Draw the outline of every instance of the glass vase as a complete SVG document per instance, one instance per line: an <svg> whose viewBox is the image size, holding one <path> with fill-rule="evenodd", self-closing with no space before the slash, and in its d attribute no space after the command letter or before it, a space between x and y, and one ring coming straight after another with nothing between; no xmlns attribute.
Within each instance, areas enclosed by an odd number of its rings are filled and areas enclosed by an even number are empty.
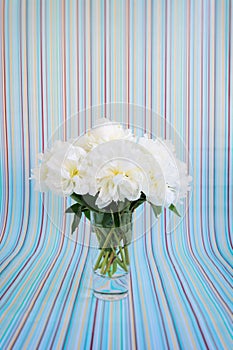
<svg viewBox="0 0 233 350"><path fill-rule="evenodd" d="M130 266L130 256L129 251L132 238L132 213L126 213L122 214L118 213L113 214L92 212L91 215L91 239L92 251L93 273L93 293L99 299L111 301L123 299L128 295Z"/></svg>

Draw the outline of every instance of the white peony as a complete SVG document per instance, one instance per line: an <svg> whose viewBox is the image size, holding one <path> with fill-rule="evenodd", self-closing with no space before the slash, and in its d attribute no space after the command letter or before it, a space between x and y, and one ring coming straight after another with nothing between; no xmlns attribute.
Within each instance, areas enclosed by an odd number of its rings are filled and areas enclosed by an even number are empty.
<svg viewBox="0 0 233 350"><path fill-rule="evenodd" d="M85 192L85 171L83 166L83 162L86 154L86 152L80 147L73 146L70 142L65 142L57 141L51 149L47 150L44 156L42 156L40 166L33 172L33 176L36 180L36 186L42 191L50 190L54 192L59 195L66 196L73 194L75 187L79 194L80 193ZM82 163L82 169L80 168Z"/></svg>
<svg viewBox="0 0 233 350"><path fill-rule="evenodd" d="M163 206L165 203L166 188L165 184L165 180L162 172L160 167L156 161L151 167L148 163L146 167L147 169L147 183L148 185L144 187L143 188L142 192L146 195L147 201L157 206Z"/></svg>
<svg viewBox="0 0 233 350"><path fill-rule="evenodd" d="M176 158L174 147L170 141L164 141L160 139L153 140L148 138L146 134L145 136L139 139L139 144L152 154L155 159L159 165L162 171L165 183L165 200L163 205L167 207L171 205L170 204L178 202L185 197L187 192L190 188L188 183L191 181L191 177L187 175L186 164ZM151 200L152 204L157 204L156 203Z"/></svg>
<svg viewBox="0 0 233 350"><path fill-rule="evenodd" d="M87 172L89 180L88 185L88 193L94 196L98 193L96 204L99 208L103 208L108 205L113 201L115 202L127 200L132 201L139 198L143 189L146 188L147 180L147 176L144 170L145 164L145 155L142 151L142 148L136 144L127 140L114 140L100 145L87 155L86 160L88 165Z"/></svg>
<svg viewBox="0 0 233 350"><path fill-rule="evenodd" d="M130 201L137 200L141 194L144 177L142 172L140 168L123 159L113 160L105 164L96 175L96 187L99 192L99 194L95 204L100 208L103 208L108 205L113 201L117 203L119 201L123 201L126 199Z"/></svg>
<svg viewBox="0 0 233 350"><path fill-rule="evenodd" d="M135 141L135 137L132 134L131 129L125 129L119 124L115 122L111 122L108 118L102 118L96 121L96 125L92 130L88 131L85 135L81 136L78 140L76 140L74 144L81 147L85 149L85 151L89 152L99 145L113 140L126 140Z"/></svg>
<svg viewBox="0 0 233 350"><path fill-rule="evenodd" d="M96 204L101 210L113 202L135 201L144 193L147 201L157 206L163 206L167 207L178 202L185 197L190 186L191 177L187 175L187 168L185 163L176 158L174 147L170 141L164 141L160 139L152 140L146 136L139 138L138 143L130 130L126 130L120 125L105 119L101 119L96 127L82 137L77 140L70 140L66 142L56 141L53 146L40 156L40 165L32 171L32 178L36 180L36 189L42 191L50 190L62 196L69 196L73 193L84 195L97 196Z"/></svg>
<svg viewBox="0 0 233 350"><path fill-rule="evenodd" d="M32 174L31 179L34 179L35 181L35 190L38 191L45 192L49 190L48 185L47 187L46 181L48 173L48 169L46 161L48 160L50 156L50 152L48 150L43 153L45 154L41 153L38 155L38 159L40 163L38 166L33 169L32 170Z"/></svg>

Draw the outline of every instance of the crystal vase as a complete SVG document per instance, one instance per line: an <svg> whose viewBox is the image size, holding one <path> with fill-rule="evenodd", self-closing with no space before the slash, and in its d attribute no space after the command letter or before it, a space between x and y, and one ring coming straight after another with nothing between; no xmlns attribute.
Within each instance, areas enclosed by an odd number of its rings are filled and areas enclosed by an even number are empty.
<svg viewBox="0 0 233 350"><path fill-rule="evenodd" d="M93 272L93 291L95 296L100 299L112 301L122 299L127 296L129 287L130 259L130 255L129 253L132 236L132 212L111 214L92 212L91 215L91 240L92 250Z"/></svg>

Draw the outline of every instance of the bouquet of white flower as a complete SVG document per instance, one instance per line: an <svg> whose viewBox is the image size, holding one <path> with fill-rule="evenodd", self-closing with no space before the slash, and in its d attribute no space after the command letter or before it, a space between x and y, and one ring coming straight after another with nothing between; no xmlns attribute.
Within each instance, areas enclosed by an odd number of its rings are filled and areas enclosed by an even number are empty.
<svg viewBox="0 0 233 350"><path fill-rule="evenodd" d="M59 195L70 197L76 202L65 211L69 213L74 213L74 218L72 226L72 234L78 226L83 213L88 220L92 217L95 223L95 232L101 249L94 268L102 274L111 276L115 274L118 266L127 271L129 263L129 259L127 247L130 241L129 227L132 218L132 214L137 207L146 201L150 203L157 218L161 212L164 206L179 216L176 205L186 196L191 178L187 173L186 164L176 158L174 147L171 142L159 139L153 140L146 136L138 138L129 130L116 123L112 123L106 119L101 119L96 127L77 140L71 139L65 142L58 141L40 157L40 165L34 169L32 178L36 179L36 188L41 191L51 190ZM113 228L122 228L118 232Z"/></svg>

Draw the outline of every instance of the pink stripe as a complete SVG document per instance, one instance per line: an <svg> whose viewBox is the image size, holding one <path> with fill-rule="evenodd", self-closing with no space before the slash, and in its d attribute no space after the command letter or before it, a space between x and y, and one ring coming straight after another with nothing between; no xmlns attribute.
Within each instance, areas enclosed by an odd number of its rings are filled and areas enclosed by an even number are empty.
<svg viewBox="0 0 233 350"><path fill-rule="evenodd" d="M135 303L134 300L134 295L132 281L132 276L130 273L130 287L132 295L132 302L133 304ZM131 336L134 336L136 347L136 349L138 349L138 345L136 331L136 327L134 327L134 334ZM135 309L134 305L133 306L132 311L133 315L134 323L134 326L136 322L134 321L136 320L135 315ZM131 339L131 343L132 345L132 341ZM129 314L130 316L130 313Z"/></svg>
<svg viewBox="0 0 233 350"><path fill-rule="evenodd" d="M94 314L94 320L92 328L92 333L90 345L90 349L93 349L94 343L94 339L95 327L97 314L98 306L98 302L99 302L97 298L96 301L96 302Z"/></svg>

